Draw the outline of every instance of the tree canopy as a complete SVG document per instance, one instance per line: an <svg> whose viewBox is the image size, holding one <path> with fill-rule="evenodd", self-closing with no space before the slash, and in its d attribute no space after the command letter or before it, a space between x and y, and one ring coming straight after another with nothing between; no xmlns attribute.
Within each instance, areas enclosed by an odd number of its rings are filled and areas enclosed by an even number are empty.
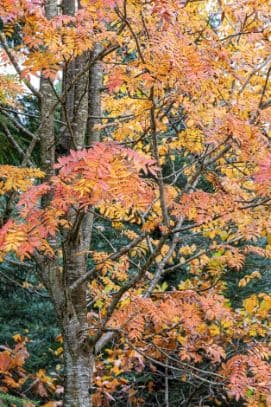
<svg viewBox="0 0 271 407"><path fill-rule="evenodd" d="M1 135L15 157L0 164L0 200L1 206L0 259L2 263L13 261L34 267L42 289L48 294L58 320L61 362L64 366L64 400L56 383L43 369L28 377L23 367L27 354L27 340L17 335L15 348L5 347L0 354L1 391L23 397L25 387L36 391L46 407L63 405L69 407L140 405L188 406L243 405L250 407L271 405L270 326L271 297L268 285L245 292L254 283L268 277L271 253L271 223L270 219L271 181L270 115L271 107L270 4L261 0L213 0L100 0L62 1L0 0L1 29L0 36L2 69L0 76ZM234 294L230 281L235 278Z"/></svg>

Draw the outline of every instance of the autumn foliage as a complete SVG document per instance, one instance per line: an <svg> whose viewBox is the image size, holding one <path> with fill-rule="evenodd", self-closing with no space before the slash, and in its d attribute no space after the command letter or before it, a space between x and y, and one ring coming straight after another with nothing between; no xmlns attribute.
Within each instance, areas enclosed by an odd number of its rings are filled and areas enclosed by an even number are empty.
<svg viewBox="0 0 271 407"><path fill-rule="evenodd" d="M71 152L71 156L60 158L55 168L59 170L58 175L50 180L50 183L45 183L35 186L31 185L31 177L44 176L39 170L25 169L19 169L6 166L1 166L2 189L3 193L15 190L26 190L20 197L18 204L20 212L20 219L16 221L9 220L1 230L1 253L2 257L11 250L22 259L32 254L36 249L49 256L54 254L48 243L47 239L56 237L57 231L61 228L70 228L67 214L72 206L79 211L85 211L90 207L102 205L110 205L113 201L117 202L119 211L125 212L129 208L130 212L144 211L153 199L153 192L150 185L139 177L140 170L146 172L151 171L155 174L154 160L127 149L121 149L118 145L108 144L97 144L92 149ZM39 203L42 197L49 194L53 197L45 210L39 207Z"/></svg>
<svg viewBox="0 0 271 407"><path fill-rule="evenodd" d="M79 322L82 314L76 308L76 293L85 283L88 308L78 343L92 348L96 360L91 389L93 405L99 407L128 401L133 405L144 405L150 394L162 385L168 393L168 377L172 375L190 402L211 405L229 405L235 401L251 406L271 406L270 327L271 298L268 292L258 292L234 302L229 295L229 275L234 274L239 292L264 276L256 269L246 274L246 262L249 256L271 259L271 234L270 211L271 188L270 115L271 110L270 5L262 0L222 1L178 1L82 0L79 8L72 13L59 13L49 18L42 3L30 1L0 0L0 14L3 25L0 40L4 65L12 64L17 73L0 84L0 111L16 124L8 109L20 111L24 108L16 97L16 92L31 91L42 106L46 99L32 84L31 75L40 75L55 91L49 111L53 118L58 105L62 110L60 137L69 129L69 154L59 154L50 172L27 166L42 127L48 118L41 115L40 125L23 154L21 167L0 165L0 194L5 200L0 238L0 261L12 255L23 261L29 259L39 265L53 264L66 299L73 300ZM97 62L102 73L101 116L89 116L95 121L94 131L99 134L100 142L87 142L89 134L85 128L84 143L77 143L78 129L73 121L80 110L80 101L69 118L67 110L71 90ZM53 86L78 58L83 58L98 45L99 52L88 56L66 87L59 92ZM83 248L78 243L86 231L82 227L90 215L97 234L105 244ZM68 277L67 250L76 248L75 259L84 258L88 267L80 276L71 273ZM145 400L135 378L148 372L150 379L144 384ZM12 350L0 352L0 364L10 363ZM8 385L12 387L12 369L0 369ZM18 32L20 37L19 45L11 47L8 40ZM114 232L115 241L107 238L102 221ZM17 374L22 372L21 362L16 364Z"/></svg>

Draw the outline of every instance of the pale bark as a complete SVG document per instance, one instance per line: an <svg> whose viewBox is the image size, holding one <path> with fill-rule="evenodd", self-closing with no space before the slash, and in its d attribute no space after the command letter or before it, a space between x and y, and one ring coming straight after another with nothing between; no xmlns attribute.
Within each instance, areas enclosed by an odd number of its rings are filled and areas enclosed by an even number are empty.
<svg viewBox="0 0 271 407"><path fill-rule="evenodd" d="M73 60L69 61L63 72L63 82L62 87L63 93L66 93L66 98L62 105L62 119L66 124L62 131L59 142L60 148L60 152L68 153L70 149L80 149L84 147L88 113L88 85L89 75L87 71L81 75L79 79L71 86L70 86L75 76L85 68L89 60L90 52L86 52ZM63 0L62 5L63 14L70 15L74 15L76 8L74 0Z"/></svg>
<svg viewBox="0 0 271 407"><path fill-rule="evenodd" d="M69 90L65 90L68 88L68 84L72 82L74 76L75 70L75 60L69 62L63 72L63 80L62 87L63 93L66 93L65 103L62 105L61 116L61 120L66 124L62 127L58 145L58 149L60 154L67 154L72 147L72 130L68 122L72 121L73 114L74 98L74 85Z"/></svg>
<svg viewBox="0 0 271 407"><path fill-rule="evenodd" d="M73 354L67 346L67 342L64 336L64 354L66 374L65 379L65 395L64 402L65 407L91 407L90 385L92 380L92 374L94 362L94 358L93 354L90 350L84 353L80 351Z"/></svg>
<svg viewBox="0 0 271 407"><path fill-rule="evenodd" d="M55 162L55 145L54 122L54 112L52 112L53 107L55 103L55 95L51 85L48 79L41 75L40 89L41 99L41 123L39 129L39 136L41 144L41 167L46 173L49 178L54 173L53 166ZM45 4L45 13L47 18L50 19L57 15L57 2L54 0L47 0Z"/></svg>
<svg viewBox="0 0 271 407"><path fill-rule="evenodd" d="M91 396L89 390L91 386L94 362L94 357L93 350L90 345L88 339L87 302L87 283L72 292L69 289L73 281L86 272L86 256L80 253L85 247L86 242L82 238L82 230L79 231L79 239L75 242L69 242L66 244L64 273L65 283L65 302L63 311L62 332L63 330L64 348L65 384L65 407L75 407L79 406L86 407L91 407Z"/></svg>
<svg viewBox="0 0 271 407"><path fill-rule="evenodd" d="M103 81L103 75L102 70L101 63L102 62L98 61L90 68L89 77L88 105L87 137L86 142L89 147L94 141L100 141L100 131L94 127L100 123L100 118L102 114L101 105L101 92ZM95 44L92 54L91 58L95 58L102 50L102 46L99 44Z"/></svg>
<svg viewBox="0 0 271 407"><path fill-rule="evenodd" d="M41 79L40 92L44 96L41 103L41 125L39 131L39 136L41 143L41 167L46 173L48 178L54 174L53 165L55 162L55 145L54 122L54 114L51 113L51 109L55 102L55 96L52 88L49 82L46 78L42 77Z"/></svg>
<svg viewBox="0 0 271 407"><path fill-rule="evenodd" d="M76 60L72 59L74 60L68 61L63 71L62 88L63 94L66 94L65 100L61 107L61 119L66 125L61 129L61 133L60 138L58 144L59 148L58 148L60 155L68 153L71 148L74 148L73 141L73 130L71 124L73 120L73 112L75 96L75 86L71 86L69 89L69 84L72 83L76 70ZM62 8L62 13L65 15L74 15L75 11L75 0L62 0L61 6Z"/></svg>
<svg viewBox="0 0 271 407"><path fill-rule="evenodd" d="M85 138L87 126L88 112L88 78L89 80L88 72L86 72L76 81L74 93L73 119L72 128L73 128L74 146L77 149L82 149L85 145ZM88 62L90 56L90 52L87 52L76 58L75 75L79 72L83 71Z"/></svg>
<svg viewBox="0 0 271 407"><path fill-rule="evenodd" d="M88 335L87 304L88 287L85 281L73 290L69 288L87 273L87 252L90 246L93 218L92 214L86 213L81 215L71 210L68 216L70 223L74 225L63 239L61 247L57 241L50 241L56 252L62 251L62 257L54 260L47 260L37 255L36 259L39 266L41 278L50 295L56 311L64 340L64 372L65 376L64 397L64 407L91 407L91 395L89 389L91 388L94 363L94 348L90 343ZM59 149L58 154L67 154L71 148L81 150L85 145L89 146L100 138L99 133L95 129L95 125L100 121L96 117L101 117L101 100L102 72L100 62L96 63L71 86L73 79L79 72L83 72L89 62L90 58L94 58L102 50L98 44L93 50L85 53L68 63L63 73L63 93L66 97L61 106L64 125L58 143ZM40 90L41 96L41 122L39 131L42 167L46 172L48 179L54 172L56 138L54 132L54 110L56 106L56 96L51 83L42 76ZM57 2L53 0L47 0L45 7L47 19L53 18L57 13ZM73 15L75 11L75 0L63 0L62 5L63 14ZM50 196L43 201L44 206L50 201ZM58 268L62 262L62 272Z"/></svg>

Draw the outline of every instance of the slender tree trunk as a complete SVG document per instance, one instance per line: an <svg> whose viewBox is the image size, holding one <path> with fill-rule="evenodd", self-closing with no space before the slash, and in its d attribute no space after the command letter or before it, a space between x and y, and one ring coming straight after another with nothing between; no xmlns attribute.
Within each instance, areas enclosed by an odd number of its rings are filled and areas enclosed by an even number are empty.
<svg viewBox="0 0 271 407"><path fill-rule="evenodd" d="M70 149L82 149L85 145L85 139L88 115L88 86L89 74L86 68L90 57L91 52L86 52L67 63L63 73L63 82L62 87L63 93L67 95L62 106L62 111L61 113L62 119L66 124L63 128L59 143L60 147L60 152L68 153ZM76 10L75 0L63 0L62 5L63 14L70 15L74 15ZM75 82L74 79L80 73L81 73L79 78ZM78 2L78 6L80 9L80 2Z"/></svg>
<svg viewBox="0 0 271 407"><path fill-rule="evenodd" d="M40 93L42 98L40 107L41 111L41 122L39 131L39 135L41 144L41 165L42 169L46 172L48 178L54 173L53 166L55 162L55 145L54 122L54 112L52 112L53 107L55 103L55 95L51 85L48 79L41 74L40 89ZM45 8L46 18L51 19L57 15L57 4L55 0L47 0L45 4Z"/></svg>
<svg viewBox="0 0 271 407"><path fill-rule="evenodd" d="M64 265L63 269L64 289L64 295L65 297L63 310L62 325L64 344L65 389L65 407L91 407L91 396L89 390L91 386L94 363L94 352L88 340L87 300L87 283L80 286L75 290L71 291L70 287L75 280L79 277L86 273L87 265L87 255L84 253L89 241L84 238L83 230L81 226L74 240L68 241L64 245Z"/></svg>
<svg viewBox="0 0 271 407"><path fill-rule="evenodd" d="M60 155L68 153L71 148L75 148L73 144L73 132L72 127L73 115L73 111L75 96L75 86L70 86L73 80L75 74L76 68L76 60L72 59L74 60L68 61L63 71L62 86L62 92L66 95L65 100L61 108L61 120L66 124L62 127L60 136L58 142L57 151ZM61 6L63 15L74 15L75 11L75 0L62 0Z"/></svg>
<svg viewBox="0 0 271 407"><path fill-rule="evenodd" d="M72 353L68 347L66 338L64 336L64 359L66 375L65 376L65 397L64 402L65 407L90 407L92 406L90 393L92 378L94 362L94 357L93 353L89 352L82 352L80 349L76 352Z"/></svg>
<svg viewBox="0 0 271 407"><path fill-rule="evenodd" d="M83 239L82 230L80 230L78 237L75 242L67 242L65 249L65 265L63 270L65 282L65 300L63 312L62 328L64 343L65 392L65 407L91 407L91 395L89 391L92 381L94 362L94 355L93 350L89 343L88 338L87 303L87 285L85 284L72 292L69 288L78 277L86 272L86 254L79 254L84 248L86 243Z"/></svg>
<svg viewBox="0 0 271 407"><path fill-rule="evenodd" d="M62 246L58 241L52 242L56 253L62 252L62 256L54 260L38 259L42 279L50 295L56 310L64 341L64 373L65 377L64 392L64 407L91 407L91 391L95 359L94 350L88 339L87 301L88 289L86 282L75 290L71 290L72 284L87 272L87 253L90 247L93 219L93 214L87 213L81 215L71 210L69 214L69 222L75 226L62 240ZM94 129L101 115L101 98L102 76L101 64L97 61L88 72L86 67L90 59L97 55L102 48L98 44L93 50L85 53L68 63L63 73L63 87L62 91L65 98L61 107L62 111L61 115L64 125L60 134L58 155L65 154L72 148L79 149L100 139L100 134ZM42 168L46 171L48 179L54 172L56 138L54 132L54 116L53 107L56 101L55 95L51 85L46 78L42 78L40 90L42 95L41 108L41 122L40 131ZM75 0L62 0L62 14L74 15L76 8ZM47 19L53 18L57 13L57 2L53 0L47 0L45 6ZM79 72L84 72L75 82L74 79ZM58 268L62 262L62 273ZM51 198L46 197L44 204Z"/></svg>
<svg viewBox="0 0 271 407"><path fill-rule="evenodd" d="M94 127L101 122L100 118L102 114L101 103L101 95L103 80L103 75L102 71L101 62L97 61L91 68L89 72L89 78L88 101L88 110L87 133L87 137L86 142L89 147L94 141L100 141L100 132ZM99 44L95 44L94 47L91 58L95 58L101 51L103 47Z"/></svg>

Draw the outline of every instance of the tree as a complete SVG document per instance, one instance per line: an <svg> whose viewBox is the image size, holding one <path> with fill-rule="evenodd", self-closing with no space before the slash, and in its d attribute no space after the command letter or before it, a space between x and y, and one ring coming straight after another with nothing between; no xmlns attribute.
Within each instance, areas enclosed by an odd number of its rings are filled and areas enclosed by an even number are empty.
<svg viewBox="0 0 271 407"><path fill-rule="evenodd" d="M242 309L231 308L225 294L227 270L241 270L247 254L251 253L270 258L270 171L265 157L269 157L270 93L269 5L259 0L244 0L237 6L227 2L98 0L84 1L63 0L60 6L52 0L45 1L45 5L29 1L1 0L0 9L3 27L0 37L4 58L15 68L17 82L10 81L0 91L4 98L0 109L11 122L32 138L22 154L21 167L0 166L1 192L3 196L2 227L0 234L2 260L12 252L22 260L29 258L38 265L39 275L53 302L63 336L65 369L65 406L105 405L119 387L129 388L128 396L135 405L141 402L125 377L118 377L126 370L142 370L145 365L158 366L164 378L165 405L169 405L168 378L171 371L185 383L191 379L192 385L188 389L188 403L202 398L213 404L215 400L242 399L252 406L270 403L270 354L268 317L271 307L269 294L252 295L245 300ZM13 93L18 82L38 100L40 121L38 129L32 133L5 105L12 103L15 110L25 113ZM110 221L118 236L117 242L109 242L98 223L100 218ZM96 221L97 229L108 248L102 251L91 243ZM31 167L31 155L38 142L40 146L41 171ZM15 49L8 45L7 39L16 30L21 40ZM178 283L171 287L163 280L177 272ZM30 75L40 75L40 89L35 89ZM96 356L113 343L103 360ZM254 271L240 285L260 276ZM60 90L53 84L59 77L63 83ZM225 385L225 393L216 390ZM14 149L22 149L18 141ZM216 12L210 13L211 3Z"/></svg>

